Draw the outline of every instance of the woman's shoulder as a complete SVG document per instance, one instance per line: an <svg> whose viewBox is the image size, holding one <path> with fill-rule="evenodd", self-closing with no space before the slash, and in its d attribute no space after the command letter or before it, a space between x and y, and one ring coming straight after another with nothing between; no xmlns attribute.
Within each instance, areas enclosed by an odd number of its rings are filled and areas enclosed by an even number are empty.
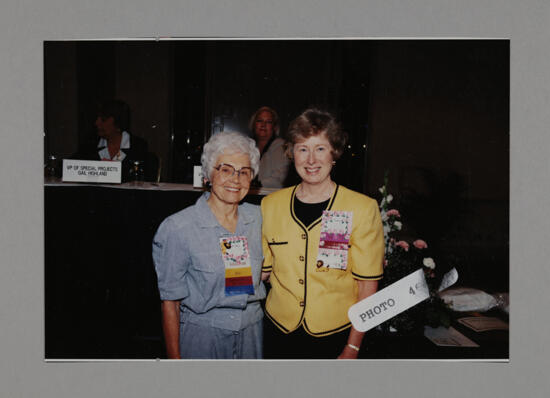
<svg viewBox="0 0 550 398"><path fill-rule="evenodd" d="M239 210L243 212L245 215L253 217L261 217L261 215L260 206L258 205L247 202L244 202L239 205Z"/></svg>
<svg viewBox="0 0 550 398"><path fill-rule="evenodd" d="M291 198L293 190L295 189L295 186L290 186L292 187L283 188L269 194L262 199L262 207L264 204L272 204L283 201L286 202Z"/></svg>
<svg viewBox="0 0 550 398"><path fill-rule="evenodd" d="M378 207L377 201L374 199L364 194L350 189L344 186L339 185L337 195L341 196L341 199L347 202L355 203L359 205L370 207L375 206L373 207Z"/></svg>
<svg viewBox="0 0 550 398"><path fill-rule="evenodd" d="M179 211L168 216L164 219L160 225L159 230L163 229L167 231L175 231L181 229L185 229L189 225L193 224L197 217L196 214L195 203Z"/></svg>
<svg viewBox="0 0 550 398"><path fill-rule="evenodd" d="M143 138L135 134L126 131L124 132L128 134L130 142L130 147L133 148L142 149L146 150L147 148L147 141Z"/></svg>
<svg viewBox="0 0 550 398"><path fill-rule="evenodd" d="M274 139L269 146L266 153L272 153L278 151L284 151L284 148L285 140L279 137L278 137Z"/></svg>
<svg viewBox="0 0 550 398"><path fill-rule="evenodd" d="M284 139L280 137L277 137L273 140L272 145L274 145L281 146L285 144L285 140Z"/></svg>

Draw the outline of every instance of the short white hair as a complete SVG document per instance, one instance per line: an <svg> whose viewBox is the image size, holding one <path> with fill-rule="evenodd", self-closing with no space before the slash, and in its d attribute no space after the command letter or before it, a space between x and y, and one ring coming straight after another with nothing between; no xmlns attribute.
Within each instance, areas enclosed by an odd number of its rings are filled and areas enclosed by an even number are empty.
<svg viewBox="0 0 550 398"><path fill-rule="evenodd" d="M259 172L260 154L254 140L238 132L223 131L213 135L204 146L201 158L202 171L201 172L202 176L210 181L213 170L216 165L215 163L220 155L225 154L234 154L241 153L249 156L251 167L253 171L253 179Z"/></svg>

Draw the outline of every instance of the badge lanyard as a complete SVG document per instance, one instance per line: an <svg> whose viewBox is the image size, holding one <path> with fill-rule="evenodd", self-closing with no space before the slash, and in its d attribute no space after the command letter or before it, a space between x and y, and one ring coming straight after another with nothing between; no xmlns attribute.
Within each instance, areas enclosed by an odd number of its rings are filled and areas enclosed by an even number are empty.
<svg viewBox="0 0 550 398"><path fill-rule="evenodd" d="M254 295L254 290L250 259L246 236L230 236L220 238L220 246L225 269L225 295L229 296L241 294L245 294Z"/></svg>
<svg viewBox="0 0 550 398"><path fill-rule="evenodd" d="M352 212L344 211L329 211L325 210L322 215L320 239L318 251L318 255L316 261L316 270L322 272L331 269L335 269L346 270L348 259L348 251L352 225Z"/></svg>

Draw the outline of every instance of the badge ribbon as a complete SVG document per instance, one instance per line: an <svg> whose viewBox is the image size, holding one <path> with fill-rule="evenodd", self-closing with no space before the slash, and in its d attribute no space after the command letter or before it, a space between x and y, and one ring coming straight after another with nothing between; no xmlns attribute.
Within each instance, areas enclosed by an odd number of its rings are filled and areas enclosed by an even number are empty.
<svg viewBox="0 0 550 398"><path fill-rule="evenodd" d="M220 246L225 269L225 295L229 296L241 294L245 294L254 295L254 290L247 239L245 236L220 237Z"/></svg>

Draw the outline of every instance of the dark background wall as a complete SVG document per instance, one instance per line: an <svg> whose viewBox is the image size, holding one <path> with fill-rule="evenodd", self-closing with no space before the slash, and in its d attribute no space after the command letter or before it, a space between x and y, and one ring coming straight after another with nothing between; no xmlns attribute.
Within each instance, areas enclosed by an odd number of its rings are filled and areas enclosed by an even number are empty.
<svg viewBox="0 0 550 398"><path fill-rule="evenodd" d="M382 186L384 171L389 171L389 190L396 198L396 206L403 213L404 235L409 237L420 236L441 252L453 256L461 269L461 280L467 284L503 289L508 282L509 190L509 43L505 41L391 41L372 44L368 140L367 193L375 194L376 187Z"/></svg>
<svg viewBox="0 0 550 398"><path fill-rule="evenodd" d="M75 152L82 143L95 140L95 102L114 97L127 101L131 110L131 131L147 140L150 148L161 160L163 182L191 182L192 164L198 164L203 143L211 134L223 129L247 132L248 117L261 105L273 106L280 114L282 132L295 116L310 105L318 105L334 112L350 135L350 146L337 165L334 178L338 182L379 199L377 188L382 184L384 173L389 171L389 190L396 198L395 205L403 213L404 237L426 239L449 263L453 261L461 267L461 281L498 290L508 290L509 137L509 42L505 40L414 40L401 41L337 40L288 41L272 40L250 41L159 41L49 42L44 43L45 75L45 153L63 157Z"/></svg>

